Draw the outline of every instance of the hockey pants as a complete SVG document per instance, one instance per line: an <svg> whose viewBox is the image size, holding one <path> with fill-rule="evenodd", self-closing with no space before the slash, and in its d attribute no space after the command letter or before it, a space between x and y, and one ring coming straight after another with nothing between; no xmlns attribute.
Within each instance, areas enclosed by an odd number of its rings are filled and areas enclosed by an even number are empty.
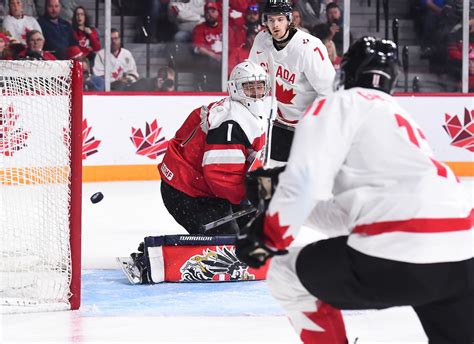
<svg viewBox="0 0 474 344"><path fill-rule="evenodd" d="M272 295L284 308L293 326L304 343L333 344L346 343L345 327L339 309L380 309L398 306L412 306L418 316L431 344L473 344L474 337L474 259L458 262L430 264L413 264L388 260L365 255L347 246L347 235L311 243L303 248L292 248L287 255L273 257L267 277L267 282Z"/></svg>

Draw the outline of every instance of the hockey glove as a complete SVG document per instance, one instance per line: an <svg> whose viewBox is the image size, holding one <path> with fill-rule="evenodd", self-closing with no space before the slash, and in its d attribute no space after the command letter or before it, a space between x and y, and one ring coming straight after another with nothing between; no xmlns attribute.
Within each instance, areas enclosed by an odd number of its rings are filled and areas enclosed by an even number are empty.
<svg viewBox="0 0 474 344"><path fill-rule="evenodd" d="M268 206L278 184L279 174L284 171L285 167L284 166L275 168L267 169L259 168L246 174L246 187L247 199L264 214Z"/></svg>
<svg viewBox="0 0 474 344"><path fill-rule="evenodd" d="M237 238L236 247L236 254L240 261L245 263L252 268L258 268L264 265L268 259L276 255L282 255L288 252L285 250L275 251L266 246L263 242L263 222L264 212L258 212L254 218L245 226L244 231L245 234Z"/></svg>

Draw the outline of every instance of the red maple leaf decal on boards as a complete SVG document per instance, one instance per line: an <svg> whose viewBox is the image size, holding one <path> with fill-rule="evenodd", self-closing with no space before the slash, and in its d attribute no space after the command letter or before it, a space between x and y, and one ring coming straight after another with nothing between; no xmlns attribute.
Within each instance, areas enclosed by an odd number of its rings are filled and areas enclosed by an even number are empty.
<svg viewBox="0 0 474 344"><path fill-rule="evenodd" d="M5 113L4 113L0 107L0 154L3 154L5 156L13 156L15 152L20 150L27 146L26 142L28 138L30 132L22 129L24 128L16 128L16 123L20 116L19 114L15 112L13 105L9 105Z"/></svg>
<svg viewBox="0 0 474 344"><path fill-rule="evenodd" d="M89 127L87 123L87 119L84 119L82 125L82 159L84 160L89 156L93 154L97 153L97 149L100 144L101 140L96 140L94 136L88 139L88 137L93 127Z"/></svg>
<svg viewBox="0 0 474 344"><path fill-rule="evenodd" d="M132 142L137 149L136 154L145 156L151 159L156 159L160 155L165 153L168 145L168 141L163 137L159 138L159 134L161 133L162 129L158 125L156 118L151 124L145 122L145 133L144 135L141 129L136 129L132 127L132 135L130 138Z"/></svg>
<svg viewBox="0 0 474 344"><path fill-rule="evenodd" d="M287 90L286 91L282 84L281 86L280 83L276 82L276 97L279 102L283 104L293 104L292 101L295 96L295 94L291 88Z"/></svg>
<svg viewBox="0 0 474 344"><path fill-rule="evenodd" d="M264 223L263 230L265 238L264 242L271 247L280 250L286 249L294 239L294 237L290 235L289 236L285 236L287 229L288 231L289 226L281 226L279 218L279 213L277 212L272 215L266 215L264 219Z"/></svg>
<svg viewBox="0 0 474 344"><path fill-rule="evenodd" d="M450 145L457 147L466 149L474 153L474 110L469 111L466 107L465 109L464 116L464 122L462 125L461 121L457 115L452 116L446 113L445 116L445 123L446 123L443 127L452 140Z"/></svg>

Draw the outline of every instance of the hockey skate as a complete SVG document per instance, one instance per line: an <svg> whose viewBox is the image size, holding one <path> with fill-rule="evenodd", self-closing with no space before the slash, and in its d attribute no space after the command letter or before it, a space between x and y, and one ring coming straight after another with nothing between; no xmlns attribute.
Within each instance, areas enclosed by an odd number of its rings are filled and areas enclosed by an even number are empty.
<svg viewBox="0 0 474 344"><path fill-rule="evenodd" d="M138 250L140 252L133 253L128 257L116 257L117 261L122 269L122 270L127 277L131 284L149 284L150 282L148 275L148 268L147 259L144 253L144 244L142 241L139 245Z"/></svg>
<svg viewBox="0 0 474 344"><path fill-rule="evenodd" d="M117 257L116 259L120 266L122 270L131 284L141 284L142 282L141 273L139 269L135 264L132 258L130 257Z"/></svg>

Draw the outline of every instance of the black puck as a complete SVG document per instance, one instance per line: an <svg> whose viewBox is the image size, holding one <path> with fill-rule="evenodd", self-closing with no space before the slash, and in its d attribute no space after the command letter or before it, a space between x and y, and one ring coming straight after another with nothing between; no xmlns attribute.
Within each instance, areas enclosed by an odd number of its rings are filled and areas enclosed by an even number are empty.
<svg viewBox="0 0 474 344"><path fill-rule="evenodd" d="M93 194L90 199L92 203L95 203L93 204L100 202L104 197L102 193L101 192L97 192Z"/></svg>

